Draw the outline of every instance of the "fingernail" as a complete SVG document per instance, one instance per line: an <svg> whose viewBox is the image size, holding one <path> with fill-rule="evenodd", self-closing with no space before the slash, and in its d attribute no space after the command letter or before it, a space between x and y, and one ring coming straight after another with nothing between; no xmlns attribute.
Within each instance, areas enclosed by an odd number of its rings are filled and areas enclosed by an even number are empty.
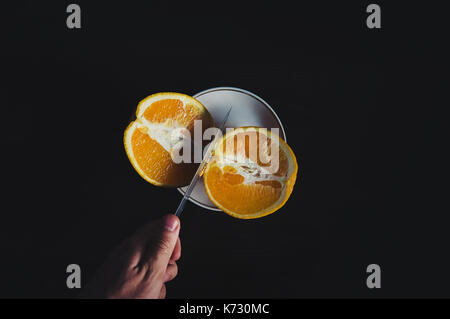
<svg viewBox="0 0 450 319"><path fill-rule="evenodd" d="M166 221L165 228L169 231L174 231L178 225L178 220L175 218L171 216L167 218L166 217Z"/></svg>

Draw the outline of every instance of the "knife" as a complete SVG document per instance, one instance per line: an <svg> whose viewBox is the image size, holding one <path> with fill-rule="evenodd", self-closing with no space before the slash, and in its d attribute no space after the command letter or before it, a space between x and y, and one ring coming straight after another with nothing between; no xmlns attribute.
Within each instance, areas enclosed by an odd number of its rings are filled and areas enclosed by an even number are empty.
<svg viewBox="0 0 450 319"><path fill-rule="evenodd" d="M175 215L179 217L184 208L186 201L190 196L196 184L202 175L205 168L207 164L211 160L213 151L217 142L219 138L218 133L223 131L226 122L231 112L232 107L230 107L225 116L220 126L217 130L215 136L213 140L209 145L206 152L204 157L197 170L179 205L175 213Z"/></svg>

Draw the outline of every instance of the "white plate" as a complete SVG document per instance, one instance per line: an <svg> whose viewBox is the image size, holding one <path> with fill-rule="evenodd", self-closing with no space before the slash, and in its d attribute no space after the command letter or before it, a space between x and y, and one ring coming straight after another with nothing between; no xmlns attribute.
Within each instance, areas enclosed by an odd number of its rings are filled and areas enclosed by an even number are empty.
<svg viewBox="0 0 450 319"><path fill-rule="evenodd" d="M215 123L220 123L231 105L233 107L225 127L232 128L246 126L257 126L269 129L274 128L279 128L280 135L286 142L286 137L284 129L280 120L268 103L258 96L248 91L242 89L231 87L216 87L197 93L194 97L202 103L208 110L214 119ZM204 188L203 180L200 178L191 194L189 200L193 203L209 210L220 211L209 199ZM177 188L183 196L187 187Z"/></svg>

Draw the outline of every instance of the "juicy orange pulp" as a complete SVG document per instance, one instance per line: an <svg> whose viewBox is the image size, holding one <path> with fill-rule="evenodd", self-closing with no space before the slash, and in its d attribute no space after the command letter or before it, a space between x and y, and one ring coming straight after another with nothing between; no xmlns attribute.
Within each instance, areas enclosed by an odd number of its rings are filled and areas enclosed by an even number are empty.
<svg viewBox="0 0 450 319"><path fill-rule="evenodd" d="M261 217L270 214L282 207L289 197L293 189L298 168L294 154L287 144L277 136L262 128L249 127L247 128L240 128L226 134L218 143L214 151L214 159L207 167L204 175L205 189L212 202L221 209L232 216L245 219ZM278 166L270 167L271 161L277 158L271 154L270 145L276 141L278 146ZM250 140L257 141L251 144ZM259 147L263 148L261 153Z"/></svg>
<svg viewBox="0 0 450 319"><path fill-rule="evenodd" d="M187 185L195 173L198 163L193 163L193 155L190 163L175 163L170 154L176 150L176 146L171 138L174 130L182 128L188 130L193 137L194 120L202 120L202 131L214 125L212 117L200 102L189 96L178 93L158 93L150 96L139 103L136 112L136 120L130 123L124 134L124 142L126 151L130 161L136 170L144 179L157 186L168 186L177 187Z"/></svg>

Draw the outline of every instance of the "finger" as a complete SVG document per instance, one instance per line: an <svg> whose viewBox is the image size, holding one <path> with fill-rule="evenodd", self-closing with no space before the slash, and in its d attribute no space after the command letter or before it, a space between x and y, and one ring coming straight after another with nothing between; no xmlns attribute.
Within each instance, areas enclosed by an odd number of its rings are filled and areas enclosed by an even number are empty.
<svg viewBox="0 0 450 319"><path fill-rule="evenodd" d="M176 263L168 265L165 275L164 280L164 282L167 282L173 279L177 276L178 272L178 267Z"/></svg>
<svg viewBox="0 0 450 319"><path fill-rule="evenodd" d="M179 233L180 227L180 223L179 218L172 214L170 214L163 217L161 221L162 223L162 233L161 233L157 243L156 251L154 251L153 256L149 256L154 268L159 269L166 269L173 252L176 245Z"/></svg>
<svg viewBox="0 0 450 319"><path fill-rule="evenodd" d="M178 236L176 244L170 259L170 263L177 261L181 256L181 242L179 237Z"/></svg>
<svg viewBox="0 0 450 319"><path fill-rule="evenodd" d="M164 299L166 296L166 287L163 283L159 296L160 299Z"/></svg>
<svg viewBox="0 0 450 319"><path fill-rule="evenodd" d="M127 248L132 252L131 264L133 267L140 266L147 261L147 259L153 255L152 251L154 250L154 247L148 247L148 243L156 241L161 227L161 220L149 222L139 228L130 238L127 242L128 242Z"/></svg>

